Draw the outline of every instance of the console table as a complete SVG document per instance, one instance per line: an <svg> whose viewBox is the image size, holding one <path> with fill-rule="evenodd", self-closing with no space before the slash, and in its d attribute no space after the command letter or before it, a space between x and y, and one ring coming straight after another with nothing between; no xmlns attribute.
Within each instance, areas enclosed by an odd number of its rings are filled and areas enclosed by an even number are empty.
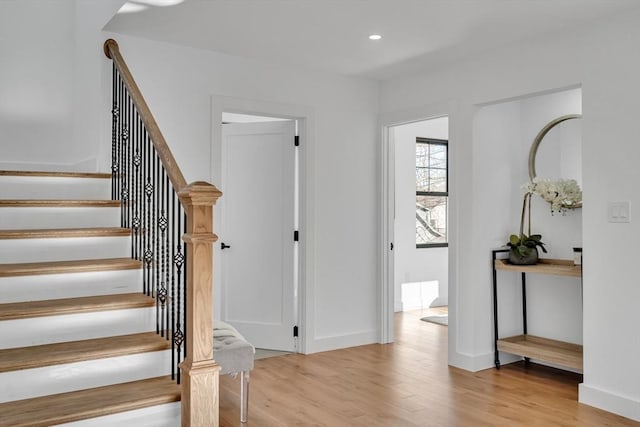
<svg viewBox="0 0 640 427"><path fill-rule="evenodd" d="M497 258L498 253L508 253L509 249L498 249L492 251L493 289L493 299L494 333L495 341L494 345L495 363L496 368L500 368L499 350L505 352L521 356L528 362L531 358L582 371L583 367L583 347L580 345L529 335L527 331L526 278L526 274L542 274L582 278L582 265L574 265L573 260L545 259L539 259L539 263L535 265L518 265L510 264L507 259ZM523 334L499 339L498 323L497 270L505 270L521 273L522 297Z"/></svg>

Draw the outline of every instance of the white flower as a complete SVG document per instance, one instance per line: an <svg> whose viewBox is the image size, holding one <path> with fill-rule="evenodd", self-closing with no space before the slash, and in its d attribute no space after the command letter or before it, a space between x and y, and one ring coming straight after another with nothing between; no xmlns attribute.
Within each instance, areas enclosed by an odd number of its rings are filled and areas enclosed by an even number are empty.
<svg viewBox="0 0 640 427"><path fill-rule="evenodd" d="M560 179L555 181L548 179L535 178L532 182L524 184L522 188L527 193L538 194L546 201L550 203L552 213L557 212L565 213L568 209L577 205L582 201L582 192L576 180L572 179Z"/></svg>

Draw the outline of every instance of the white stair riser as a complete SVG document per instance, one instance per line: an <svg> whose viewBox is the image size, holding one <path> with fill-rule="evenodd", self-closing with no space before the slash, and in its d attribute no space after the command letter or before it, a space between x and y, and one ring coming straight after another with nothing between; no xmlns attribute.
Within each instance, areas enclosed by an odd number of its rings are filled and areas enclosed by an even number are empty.
<svg viewBox="0 0 640 427"><path fill-rule="evenodd" d="M0 278L0 294L2 303L9 303L27 301L80 297L96 295L105 295L138 292L142 292L142 270L138 269L131 270L121 270L60 274L7 277Z"/></svg>
<svg viewBox="0 0 640 427"><path fill-rule="evenodd" d="M181 423L181 402L175 402L131 411L69 423L59 424L58 427L94 427L117 426L125 427L129 426L142 427L180 427Z"/></svg>
<svg viewBox="0 0 640 427"><path fill-rule="evenodd" d="M6 176L0 176L0 199L52 199L56 200L69 199L86 199L90 200L111 199L111 179L57 177Z"/></svg>
<svg viewBox="0 0 640 427"><path fill-rule="evenodd" d="M17 371L5 372L0 374L0 402L4 402L66 392L167 375L171 373L171 350L160 351L71 363Z"/></svg>
<svg viewBox="0 0 640 427"><path fill-rule="evenodd" d="M100 227L116 227L120 226L120 207L0 207L0 229L36 229L59 228Z"/></svg>
<svg viewBox="0 0 640 427"><path fill-rule="evenodd" d="M156 311L155 307L115 310L86 313L60 315L0 321L0 348L12 348L36 345L79 340L154 331L156 327Z"/></svg>
<svg viewBox="0 0 640 427"><path fill-rule="evenodd" d="M17 263L73 260L128 257L131 253L131 237L89 237L67 238L9 239L0 240L0 263Z"/></svg>

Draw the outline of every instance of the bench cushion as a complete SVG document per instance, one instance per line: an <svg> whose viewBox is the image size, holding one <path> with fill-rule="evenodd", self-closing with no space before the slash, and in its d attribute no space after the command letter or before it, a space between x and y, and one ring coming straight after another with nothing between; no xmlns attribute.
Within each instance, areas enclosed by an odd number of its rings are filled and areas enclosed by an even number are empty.
<svg viewBox="0 0 640 427"><path fill-rule="evenodd" d="M251 344L247 342L237 330L232 326L217 319L214 323L214 359L221 368L220 375L233 374L244 371L248 371L253 370L255 349Z"/></svg>

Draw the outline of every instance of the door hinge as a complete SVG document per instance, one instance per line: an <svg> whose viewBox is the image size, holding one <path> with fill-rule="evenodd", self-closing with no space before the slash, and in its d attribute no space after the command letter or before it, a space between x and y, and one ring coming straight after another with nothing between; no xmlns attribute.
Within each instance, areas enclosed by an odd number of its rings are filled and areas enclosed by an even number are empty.
<svg viewBox="0 0 640 427"><path fill-rule="evenodd" d="M294 232L294 242L298 242L299 240L299 232L300 231L296 230Z"/></svg>
<svg viewBox="0 0 640 427"><path fill-rule="evenodd" d="M392 241L390 244L390 249L392 252L394 248L394 244Z"/></svg>
<svg viewBox="0 0 640 427"><path fill-rule="evenodd" d="M298 338L299 334L298 326L294 326L293 329L293 336Z"/></svg>
<svg viewBox="0 0 640 427"><path fill-rule="evenodd" d="M295 135L294 138L294 146L298 147L300 143L299 139L299 136L297 135Z"/></svg>

